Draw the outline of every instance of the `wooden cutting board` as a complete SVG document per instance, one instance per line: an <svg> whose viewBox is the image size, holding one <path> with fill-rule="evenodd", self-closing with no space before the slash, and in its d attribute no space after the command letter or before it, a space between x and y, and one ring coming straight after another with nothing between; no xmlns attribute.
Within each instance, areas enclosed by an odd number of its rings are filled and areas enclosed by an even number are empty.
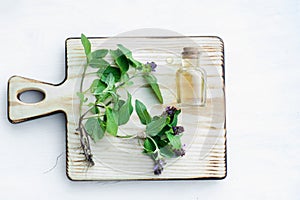
<svg viewBox="0 0 300 200"><path fill-rule="evenodd" d="M83 70L83 66L86 60L80 38L70 38L66 40L66 78L61 84L55 85L18 76L14 76L9 80L8 97L8 115L11 123L17 123L58 112L64 112L66 116L66 128L67 176L72 180L144 180L195 179L221 179L226 177L227 170L226 165L226 141L224 59L224 48L223 41L217 37L133 37L105 38L90 38L93 50L102 48L115 49L117 44L122 44L132 50L135 58L141 61L155 61L159 67L155 73L165 101L163 105L159 105L140 82L129 88L133 95L133 101L137 98L142 100L150 109L151 114L157 114L168 105L176 105L176 94L175 73L181 65L181 54L183 47L193 46L197 45L201 53L200 60L200 66L207 72L207 103L205 107L196 108L192 107L183 108L179 123L185 127L185 132L181 140L186 144L186 155L178 159L168 160L168 164L161 175L153 175L153 162L149 157L142 154L142 147L136 141L120 139L107 135L96 144L91 141L91 148L94 155L95 166L88 168L81 150L79 136L76 132L79 116L79 100L76 94L79 90L80 80ZM21 93L30 90L35 90L44 93L45 97L42 101L35 103L24 103L18 98ZM136 122L140 121L134 112L129 123L120 129L121 132L135 132L142 128Z"/></svg>

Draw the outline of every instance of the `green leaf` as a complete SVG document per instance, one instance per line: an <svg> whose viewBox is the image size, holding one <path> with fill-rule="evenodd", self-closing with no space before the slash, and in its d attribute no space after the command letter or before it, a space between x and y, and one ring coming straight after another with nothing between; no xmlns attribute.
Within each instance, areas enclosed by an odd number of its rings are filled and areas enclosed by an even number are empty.
<svg viewBox="0 0 300 200"><path fill-rule="evenodd" d="M100 72L100 69L97 73L99 77L100 77L103 82L105 82L107 77L109 74L113 74L114 78L115 78L115 82L118 82L119 81L121 76L121 72L119 68L109 66L103 71L105 72Z"/></svg>
<svg viewBox="0 0 300 200"><path fill-rule="evenodd" d="M90 118L86 121L85 125L85 129L89 135L93 140L94 141L96 142L103 138L105 130L103 126L102 127L98 119L94 118Z"/></svg>
<svg viewBox="0 0 300 200"><path fill-rule="evenodd" d="M174 151L173 150L171 145L167 145L162 148L160 148L160 151L161 155L167 158L172 158L176 157L176 155Z"/></svg>
<svg viewBox="0 0 300 200"><path fill-rule="evenodd" d="M172 134L172 133L171 129L170 131L166 132L167 138L169 139L170 143L173 147L173 148L178 149L182 148L181 147L181 143L180 136L176 135L176 136Z"/></svg>
<svg viewBox="0 0 300 200"><path fill-rule="evenodd" d="M107 83L107 88L110 89L112 89L115 83L115 79L112 73L108 74L108 75L105 81L106 85Z"/></svg>
<svg viewBox="0 0 300 200"><path fill-rule="evenodd" d="M170 126L176 126L178 121L178 116L181 112L181 110L176 110L173 117L172 122L171 121Z"/></svg>
<svg viewBox="0 0 300 200"><path fill-rule="evenodd" d="M136 68L138 68L142 66L142 63L141 63L133 58L132 53L132 52L121 44L116 45L118 46L118 47L127 58L129 62L129 64Z"/></svg>
<svg viewBox="0 0 300 200"><path fill-rule="evenodd" d="M151 117L147 110L146 106L140 101L136 99L135 104L135 109L138 116L142 124L146 125L147 124L151 122Z"/></svg>
<svg viewBox="0 0 300 200"><path fill-rule="evenodd" d="M99 79L95 79L92 83L90 87L91 94L92 92L93 94L96 89L98 85L98 83L101 81Z"/></svg>
<svg viewBox="0 0 300 200"><path fill-rule="evenodd" d="M153 153L156 149L155 145L152 140L151 140L148 138L146 138L144 142L144 147L145 153Z"/></svg>
<svg viewBox="0 0 300 200"><path fill-rule="evenodd" d="M106 124L106 129L108 133L114 136L116 136L118 131L118 125L117 121L119 120L116 119L116 115L113 111L112 108L108 107L107 107L105 112L106 114L107 121Z"/></svg>
<svg viewBox="0 0 300 200"><path fill-rule="evenodd" d="M84 49L86 56L90 56L89 55L91 52L91 44L87 37L83 34L81 34L81 42L84 48Z"/></svg>
<svg viewBox="0 0 300 200"><path fill-rule="evenodd" d="M162 148L166 146L169 142L165 134L163 137L161 137L157 135L158 136L153 137L153 138L156 142L159 148Z"/></svg>
<svg viewBox="0 0 300 200"><path fill-rule="evenodd" d="M110 53L112 57L113 58L115 63L120 69L122 74L126 73L128 71L129 67L128 59L127 58L122 52L120 49L116 49L118 50L110 50Z"/></svg>
<svg viewBox="0 0 300 200"><path fill-rule="evenodd" d="M170 130L170 126L166 126L156 135L159 136L163 139L167 138L166 137L165 132L169 131ZM166 119L166 125L167 123L168 116Z"/></svg>
<svg viewBox="0 0 300 200"><path fill-rule="evenodd" d="M121 106L125 104L125 101L121 99L119 99L117 103L114 104L114 108L113 109L117 111L118 111Z"/></svg>
<svg viewBox="0 0 300 200"><path fill-rule="evenodd" d="M166 117L164 116L162 116L157 119L152 121L148 124L147 123L146 130L146 134L151 136L155 136L163 129L166 124L165 125L166 121Z"/></svg>
<svg viewBox="0 0 300 200"><path fill-rule="evenodd" d="M78 92L76 93L80 100L80 102L84 103L85 102L89 99L87 98L85 98L84 94L80 92Z"/></svg>
<svg viewBox="0 0 300 200"><path fill-rule="evenodd" d="M162 105L163 103L163 97L162 97L160 89L158 84L157 83L157 79L151 74L147 74L143 76L147 82L151 87L157 98Z"/></svg>
<svg viewBox="0 0 300 200"><path fill-rule="evenodd" d="M118 47L125 56L129 58L132 58L132 52L121 44L117 44Z"/></svg>
<svg viewBox="0 0 300 200"><path fill-rule="evenodd" d="M105 60L101 58L95 59L96 58L92 58L92 59L89 63L89 65L93 68L103 68L105 69L109 66L111 65Z"/></svg>
<svg viewBox="0 0 300 200"><path fill-rule="evenodd" d="M128 73L123 74L121 75L120 82L127 82L129 80L129 76Z"/></svg>
<svg viewBox="0 0 300 200"><path fill-rule="evenodd" d="M130 94L128 92L127 95L128 97L126 101L123 105L120 106L118 114L119 115L118 118L118 125L122 125L127 123L128 122L133 111L133 107L131 101L132 98Z"/></svg>
<svg viewBox="0 0 300 200"><path fill-rule="evenodd" d="M92 58L103 58L107 55L108 51L107 49L100 49L98 50L97 50L93 52L92 53Z"/></svg>
<svg viewBox="0 0 300 200"><path fill-rule="evenodd" d="M97 114L100 112L98 107L97 106L93 106L90 111L92 112L90 113Z"/></svg>
<svg viewBox="0 0 300 200"><path fill-rule="evenodd" d="M99 79L95 79L91 85L90 88L91 93L95 94L93 95L97 95L101 94L106 88L108 86Z"/></svg>
<svg viewBox="0 0 300 200"><path fill-rule="evenodd" d="M102 92L102 93L95 95L96 99L97 99L96 103L105 103L105 101L112 95L110 93L106 92Z"/></svg>
<svg viewBox="0 0 300 200"><path fill-rule="evenodd" d="M138 69L142 69L143 64L140 62L136 60L135 61L132 57L132 59L127 59L129 60L129 64L134 67Z"/></svg>

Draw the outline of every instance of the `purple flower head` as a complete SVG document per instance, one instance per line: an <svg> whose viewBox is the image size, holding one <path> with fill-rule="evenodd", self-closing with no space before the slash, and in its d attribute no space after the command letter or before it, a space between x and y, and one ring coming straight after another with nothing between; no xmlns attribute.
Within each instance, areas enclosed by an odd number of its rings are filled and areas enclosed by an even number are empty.
<svg viewBox="0 0 300 200"><path fill-rule="evenodd" d="M163 165L164 165L166 164L162 161L164 160L159 159L161 160L158 160L156 161L153 169L154 169L154 174L156 175L160 175L162 173L163 169Z"/></svg>
<svg viewBox="0 0 300 200"><path fill-rule="evenodd" d="M175 149L174 152L177 156L181 156L181 157L185 155L185 151L182 147L181 149Z"/></svg>
<svg viewBox="0 0 300 200"><path fill-rule="evenodd" d="M177 108L176 108L172 106L173 107L170 106L166 107L165 113L166 112L168 116L173 117L175 113L177 110Z"/></svg>
<svg viewBox="0 0 300 200"><path fill-rule="evenodd" d="M176 135L177 135L183 132L184 132L184 127L182 126L173 126L172 128L175 136Z"/></svg>
<svg viewBox="0 0 300 200"><path fill-rule="evenodd" d="M162 173L163 169L164 168L160 167L157 163L154 167L154 174L156 175L160 175Z"/></svg>
<svg viewBox="0 0 300 200"><path fill-rule="evenodd" d="M151 67L151 71L154 71L155 73L157 65L155 62L148 62L145 64Z"/></svg>

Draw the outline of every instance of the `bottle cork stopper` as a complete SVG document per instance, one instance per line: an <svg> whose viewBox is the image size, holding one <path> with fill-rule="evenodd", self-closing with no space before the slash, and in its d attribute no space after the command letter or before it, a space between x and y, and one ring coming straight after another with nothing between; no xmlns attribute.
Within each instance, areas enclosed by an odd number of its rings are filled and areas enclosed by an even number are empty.
<svg viewBox="0 0 300 200"><path fill-rule="evenodd" d="M200 53L198 47L185 47L183 48L182 57L185 58L198 58Z"/></svg>

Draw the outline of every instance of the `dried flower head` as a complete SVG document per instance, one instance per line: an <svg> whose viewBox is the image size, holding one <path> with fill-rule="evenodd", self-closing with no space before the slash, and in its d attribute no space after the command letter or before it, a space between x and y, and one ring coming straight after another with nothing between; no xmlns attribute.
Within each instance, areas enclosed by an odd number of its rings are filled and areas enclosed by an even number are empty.
<svg viewBox="0 0 300 200"><path fill-rule="evenodd" d="M145 64L151 68L151 71L154 71L155 73L157 65L155 62L148 62Z"/></svg>
<svg viewBox="0 0 300 200"><path fill-rule="evenodd" d="M173 126L172 128L175 136L176 135L177 135L183 132L184 132L184 127L182 126Z"/></svg>
<svg viewBox="0 0 300 200"><path fill-rule="evenodd" d="M163 170L163 165L164 167L165 163L162 159L160 159L156 161L153 170L154 168L154 174L156 175L160 175L161 174Z"/></svg>
<svg viewBox="0 0 300 200"><path fill-rule="evenodd" d="M181 149L175 149L174 152L177 156L181 156L181 157L185 155L185 151L182 147Z"/></svg>
<svg viewBox="0 0 300 200"><path fill-rule="evenodd" d="M166 112L168 116L173 117L175 113L177 110L177 108L173 106L170 106L166 107L165 113Z"/></svg>

